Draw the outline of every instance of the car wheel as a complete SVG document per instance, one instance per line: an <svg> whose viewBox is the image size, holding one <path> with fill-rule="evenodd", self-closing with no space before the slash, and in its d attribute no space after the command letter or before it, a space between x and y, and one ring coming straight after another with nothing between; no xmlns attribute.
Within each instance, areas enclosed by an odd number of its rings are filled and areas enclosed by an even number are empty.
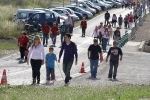
<svg viewBox="0 0 150 100"><path fill-rule="evenodd" d="M88 19L88 17L85 13L83 16L84 17L87 19Z"/></svg>
<svg viewBox="0 0 150 100"><path fill-rule="evenodd" d="M115 3L114 8L117 8L117 5Z"/></svg>

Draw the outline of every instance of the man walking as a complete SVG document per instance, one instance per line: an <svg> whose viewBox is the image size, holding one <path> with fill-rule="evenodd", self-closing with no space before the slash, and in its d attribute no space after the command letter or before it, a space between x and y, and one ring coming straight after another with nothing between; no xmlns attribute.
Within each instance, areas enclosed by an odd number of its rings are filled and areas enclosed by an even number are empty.
<svg viewBox="0 0 150 100"><path fill-rule="evenodd" d="M65 75L65 86L68 86L69 84L69 80L73 79L70 77L70 72L74 59L74 54L76 59L75 60L75 65L77 65L78 55L77 51L77 47L75 43L71 41L71 35L70 34L66 34L65 37L65 42L63 42L59 55L59 59L58 61L60 64L60 59L62 55L63 51L64 51L63 66L63 71Z"/></svg>
<svg viewBox="0 0 150 100"><path fill-rule="evenodd" d="M68 19L66 20L66 24L68 29L68 33L72 35L73 32L74 22L73 18L69 15L68 14Z"/></svg>
<svg viewBox="0 0 150 100"><path fill-rule="evenodd" d="M58 26L56 26L56 23L53 23L53 25L51 29L51 37L54 48L56 43L56 38L58 34Z"/></svg>
<svg viewBox="0 0 150 100"><path fill-rule="evenodd" d="M50 29L49 25L47 23L46 21L42 27L43 37L43 46L47 47L46 46L48 45L48 40ZM46 44L45 46L45 42L46 40Z"/></svg>
<svg viewBox="0 0 150 100"><path fill-rule="evenodd" d="M91 77L96 78L97 73L97 69L99 60L99 58L101 63L103 59L103 58L101 49L99 45L98 44L98 40L96 39L95 38L93 42L95 43L91 45L90 45L88 49L88 58L90 61L90 67ZM100 59L99 57L100 55Z"/></svg>
<svg viewBox="0 0 150 100"><path fill-rule="evenodd" d="M123 54L121 48L117 47L117 43L115 40L113 43L113 47L110 48L107 55L106 60L107 63L108 61L109 55L110 57L110 65L108 77L110 79L112 79L112 75L114 80L115 79L116 79L118 65L119 63L119 54L120 56L120 61L122 61L122 56ZM114 68L114 72L113 70Z"/></svg>
<svg viewBox="0 0 150 100"><path fill-rule="evenodd" d="M110 17L110 13L109 15L108 11L106 11L105 16L105 25L107 25L108 25ZM106 23L107 23L108 24L106 24Z"/></svg>

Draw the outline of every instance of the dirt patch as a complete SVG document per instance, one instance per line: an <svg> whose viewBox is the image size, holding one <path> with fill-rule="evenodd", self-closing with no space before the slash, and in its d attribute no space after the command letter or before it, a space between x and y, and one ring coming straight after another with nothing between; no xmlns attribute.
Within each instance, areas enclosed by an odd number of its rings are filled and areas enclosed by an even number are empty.
<svg viewBox="0 0 150 100"><path fill-rule="evenodd" d="M7 55L12 54L18 51L16 47L15 51L14 49L10 50L5 49L7 50L3 49L3 46L1 50L0 48L0 58L1 58ZM0 44L4 45L8 45L6 44L9 43L14 44L12 43L16 44L17 43L17 39L15 38L10 38L8 39L0 39Z"/></svg>

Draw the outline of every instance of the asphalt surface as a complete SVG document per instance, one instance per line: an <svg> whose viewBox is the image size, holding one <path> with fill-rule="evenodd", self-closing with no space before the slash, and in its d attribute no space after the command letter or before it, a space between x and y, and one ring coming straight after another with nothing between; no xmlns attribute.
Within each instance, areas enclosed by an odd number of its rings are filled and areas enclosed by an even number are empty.
<svg viewBox="0 0 150 100"><path fill-rule="evenodd" d="M101 14L95 18L88 21L88 27L86 33L86 37L81 37L81 30L79 27L75 27L72 39L77 45L79 58L78 65L76 66L74 65L72 66L71 75L73 77L72 81L70 85L74 86L75 85L85 85L103 84L108 85L106 84L119 83L144 83L149 82L148 76L149 77L150 76L149 72L150 68L148 68L148 64L150 60L146 58L150 55L149 54L137 51L137 48L140 43L136 42L137 43L131 43L129 42L122 48L124 53L123 60L120 64L118 70L118 75L117 77L118 81L113 81L115 80L109 81L107 78L108 71L109 67L109 64L104 62L100 63L100 68L99 66L98 71L97 80L93 81L93 79L89 79L90 74L89 71L89 61L87 57L87 50L90 44L92 44L93 39L92 36L93 31L96 25L99 25L100 22L104 22L104 14L105 13ZM0 73L2 73L5 68L7 72L7 79L9 84L14 85L27 85L31 84L32 80L32 71L30 65L29 66L25 63L17 63L19 62L18 58L20 57L19 53L14 53L16 54L8 55L8 56L1 59L0 60L1 61L0 66ZM61 63L59 64L56 63L55 71L56 79L57 80L54 85L55 86L59 86L64 84L62 80L63 80L64 76L62 69L62 60L61 58ZM123 9L114 9L109 11L111 15L115 13L118 17L121 14L123 17L128 13L131 11ZM46 77L46 73L45 71L46 69L44 64L41 68L41 83L44 84ZM54 49L54 53L58 56L60 49L60 36L58 36L57 39L56 46ZM79 73L81 66L82 62L84 62L86 73L83 74ZM121 29L121 35L125 34L125 29ZM48 47L45 47L45 54L48 53ZM52 44L51 39L49 39L49 46ZM106 56L106 53L103 53L104 57ZM110 42L112 45L112 38ZM111 45L106 48L108 49ZM62 73L63 75L60 74Z"/></svg>

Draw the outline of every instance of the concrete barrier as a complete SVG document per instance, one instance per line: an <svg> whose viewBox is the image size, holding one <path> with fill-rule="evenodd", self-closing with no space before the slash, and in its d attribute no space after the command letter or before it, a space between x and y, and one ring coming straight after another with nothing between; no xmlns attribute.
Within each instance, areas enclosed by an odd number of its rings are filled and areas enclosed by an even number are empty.
<svg viewBox="0 0 150 100"><path fill-rule="evenodd" d="M145 41L142 41L140 44L139 48L138 49L138 50L143 52L144 50L145 45Z"/></svg>

